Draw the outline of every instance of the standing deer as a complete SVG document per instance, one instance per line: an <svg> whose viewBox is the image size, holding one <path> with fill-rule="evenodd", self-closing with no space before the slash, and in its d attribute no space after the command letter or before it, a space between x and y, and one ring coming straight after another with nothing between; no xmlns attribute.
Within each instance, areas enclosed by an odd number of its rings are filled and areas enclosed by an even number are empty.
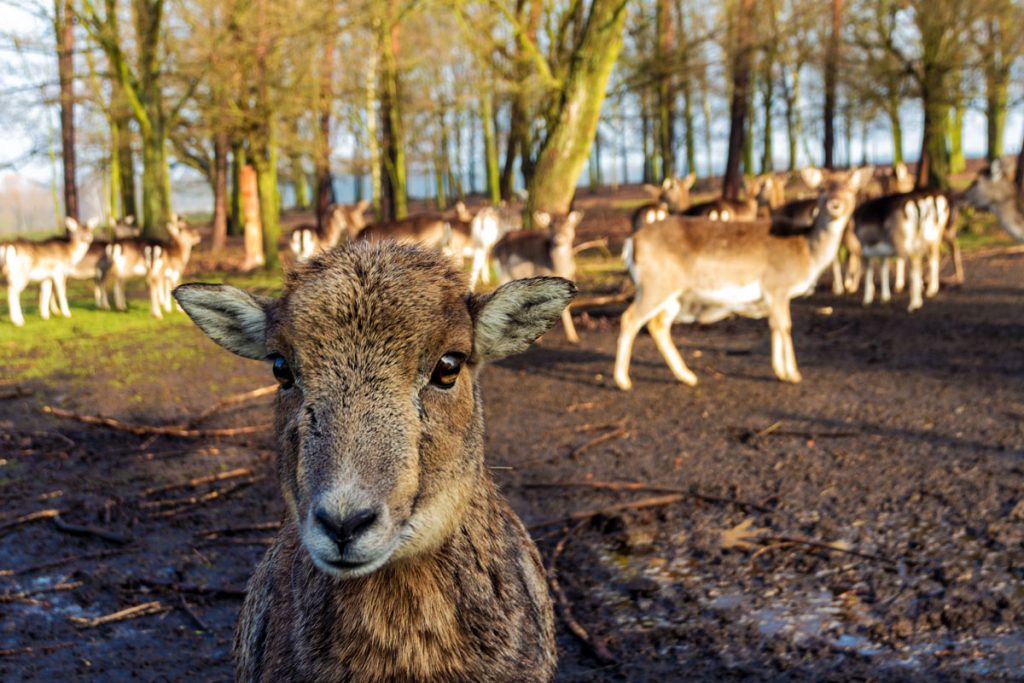
<svg viewBox="0 0 1024 683"><path fill-rule="evenodd" d="M788 174L782 173L768 173L755 177L748 185L748 194L754 197L760 206L767 207L772 212L786 204L785 188L788 178Z"/></svg>
<svg viewBox="0 0 1024 683"><path fill-rule="evenodd" d="M635 299L622 315L614 373L616 383L622 390L630 390L629 366L635 337L645 325L676 378L692 387L698 382L671 339L671 324L682 312L684 321L713 322L735 314L755 318L768 317L771 330L773 371L781 381L800 382L791 335L790 299L807 294L835 255L844 230L856 204L856 194L867 173L860 169L844 176L836 174L826 181L813 228L805 235L783 236L772 234L770 220L724 224L708 220L698 221L673 216L643 228L625 242L624 258L636 288Z"/></svg>
<svg viewBox="0 0 1024 683"><path fill-rule="evenodd" d="M335 204L330 207L323 226L303 225L296 228L292 231L289 243L290 250L297 261L305 260L320 252L334 247L343 239L354 239L367 224L365 213L371 202L365 199L353 204Z"/></svg>
<svg viewBox="0 0 1024 683"><path fill-rule="evenodd" d="M1024 199L1000 160L996 159L991 162L989 166L981 170L964 195L967 202L980 209L994 213L1000 226L1017 241L1024 242Z"/></svg>
<svg viewBox="0 0 1024 683"><path fill-rule="evenodd" d="M752 221L758 218L759 202L757 198L757 181L748 181L746 189L747 198L743 200L720 198L692 205L680 214L684 216L696 218L703 218L713 221L727 222L742 221Z"/></svg>
<svg viewBox="0 0 1024 683"><path fill-rule="evenodd" d="M66 217L65 224L68 235L64 238L54 238L38 242L23 240L0 244L0 271L5 277L8 290L9 318L15 326L24 326L24 319L20 304L20 294L32 282L40 282L40 315L45 320L49 319L51 308L50 297L55 293L60 313L65 318L71 317L66 296L65 284L68 272L86 255L93 238L93 223L81 224L71 217Z"/></svg>
<svg viewBox="0 0 1024 683"><path fill-rule="evenodd" d="M535 223L548 226L547 230L521 230L508 233L495 245L493 251L499 283L506 283L514 279L529 278L541 276L556 276L571 281L576 279L576 269L574 249L575 232L583 216L582 211L574 211L563 217L552 217L545 212L536 212ZM571 312L567 306L562 312L562 320L566 337L570 343L577 344L579 340L572 318Z"/></svg>
<svg viewBox="0 0 1024 683"><path fill-rule="evenodd" d="M556 665L553 614L540 557L524 526L498 492L484 461L484 420L478 374L483 364L522 351L552 326L575 292L572 283L552 277L512 282L489 294L469 294L464 277L438 252L409 245L353 243L318 255L289 273L282 299L265 298L223 285L190 284L179 287L174 295L196 324L215 342L242 357L269 362L280 385L275 410L279 478L286 505L285 521L250 582L233 643L236 681L347 681L352 683L398 681L551 681Z"/></svg>

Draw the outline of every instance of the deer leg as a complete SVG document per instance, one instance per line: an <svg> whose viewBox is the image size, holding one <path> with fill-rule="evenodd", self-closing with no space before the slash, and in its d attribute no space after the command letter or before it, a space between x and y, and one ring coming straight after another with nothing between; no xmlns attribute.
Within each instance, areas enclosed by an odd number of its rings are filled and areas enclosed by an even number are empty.
<svg viewBox="0 0 1024 683"><path fill-rule="evenodd" d="M486 255L483 249L478 248L474 249L472 269L470 279L470 290L473 292L478 281L487 279L484 274L486 263Z"/></svg>
<svg viewBox="0 0 1024 683"><path fill-rule="evenodd" d="M913 311L922 307L923 303L922 297L923 283L923 270L922 255L916 254L910 258L910 303L908 307L908 311Z"/></svg>
<svg viewBox="0 0 1024 683"><path fill-rule="evenodd" d="M788 298L780 297L769 300L769 322L772 339L772 363L773 369L778 379L785 382L799 383L802 378L797 368L791 334L791 318Z"/></svg>
<svg viewBox="0 0 1024 683"><path fill-rule="evenodd" d="M949 242L955 269L955 280L958 284L962 284L964 281L964 272L961 251L959 243L955 236L949 240Z"/></svg>
<svg viewBox="0 0 1024 683"><path fill-rule="evenodd" d="M572 344L579 344L579 338L575 328L569 305L562 311L562 320L567 340Z"/></svg>
<svg viewBox="0 0 1024 683"><path fill-rule="evenodd" d="M851 229L848 229L844 238L847 251L847 257L845 286L847 293L852 293L856 292L860 284L860 279L863 274L864 264L861 252L861 247L859 242Z"/></svg>
<svg viewBox="0 0 1024 683"><path fill-rule="evenodd" d="M49 320L51 313L51 303L53 288L52 280L47 279L40 282L40 290L39 313L43 320Z"/></svg>
<svg viewBox="0 0 1024 683"><path fill-rule="evenodd" d="M891 300L890 279L890 268L892 259L885 258L882 260L881 271L881 300L883 303L887 303Z"/></svg>
<svg viewBox="0 0 1024 683"><path fill-rule="evenodd" d="M114 285L114 290L115 306L118 311L126 311L127 309L124 290L125 286L124 280L120 278L115 278Z"/></svg>
<svg viewBox="0 0 1024 683"><path fill-rule="evenodd" d="M667 305L648 322L648 330L657 347L676 378L680 381L690 386L695 386L698 382L696 375L687 367L671 336L671 326L680 309L680 302L676 299L672 299Z"/></svg>
<svg viewBox="0 0 1024 683"><path fill-rule="evenodd" d="M877 259L873 257L867 260L864 272L864 288L863 305L867 306L873 303L875 290L874 279L874 271L877 264Z"/></svg>
<svg viewBox="0 0 1024 683"><path fill-rule="evenodd" d="M895 288L895 292L900 293L905 289L906 275L906 261L903 259L897 259L896 262Z"/></svg>
<svg viewBox="0 0 1024 683"><path fill-rule="evenodd" d="M634 301L629 305L620 318L620 334L618 338L614 374L615 383L621 390L628 391L633 387L629 376L630 360L635 337L648 321L658 313L660 308L665 305L665 298L660 301L661 306L652 306L647 303L650 299L642 296L642 290L638 288Z"/></svg>
<svg viewBox="0 0 1024 683"><path fill-rule="evenodd" d="M20 303L20 295L27 285L27 281L18 279L8 279L8 295L9 315L12 323L16 326L24 326L24 319Z"/></svg>
<svg viewBox="0 0 1024 683"><path fill-rule="evenodd" d="M109 310L110 306L107 294L102 277L98 276L94 278L94 293L96 308L102 310Z"/></svg>
<svg viewBox="0 0 1024 683"><path fill-rule="evenodd" d="M162 282L161 278L151 276L147 278L149 289L151 313L155 318L159 319L163 318L161 307Z"/></svg>
<svg viewBox="0 0 1024 683"><path fill-rule="evenodd" d="M66 318L70 318L71 314L69 308L66 295L66 279L63 277L56 277L53 281L57 302L59 306L61 315Z"/></svg>
<svg viewBox="0 0 1024 683"><path fill-rule="evenodd" d="M929 271L929 280L925 295L930 298L938 295L940 284L939 276L940 268L940 253L941 243L937 243L929 249L928 261Z"/></svg>
<svg viewBox="0 0 1024 683"><path fill-rule="evenodd" d="M845 292L842 268L838 252L832 262L832 290L834 295L838 296L842 296Z"/></svg>

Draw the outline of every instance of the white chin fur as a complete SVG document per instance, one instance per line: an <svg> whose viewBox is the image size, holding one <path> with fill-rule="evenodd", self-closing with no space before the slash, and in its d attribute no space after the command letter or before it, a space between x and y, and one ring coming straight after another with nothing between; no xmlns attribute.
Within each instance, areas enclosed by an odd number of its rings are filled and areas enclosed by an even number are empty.
<svg viewBox="0 0 1024 683"><path fill-rule="evenodd" d="M344 579L351 579L365 576L377 570L389 561L397 548L401 540L401 534L396 534L387 547L374 558L356 567L344 568L331 565L328 560L323 559L322 555L317 548L310 547L304 538L303 545L318 569L334 577Z"/></svg>

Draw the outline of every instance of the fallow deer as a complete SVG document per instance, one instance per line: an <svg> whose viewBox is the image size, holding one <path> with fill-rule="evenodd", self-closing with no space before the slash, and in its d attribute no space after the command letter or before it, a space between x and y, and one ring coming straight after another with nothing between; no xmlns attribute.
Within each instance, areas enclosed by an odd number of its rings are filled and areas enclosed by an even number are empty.
<svg viewBox="0 0 1024 683"><path fill-rule="evenodd" d="M631 222L634 233L641 226L667 213L680 213L690 208L691 204L690 191L696 181L696 173L691 173L683 178L672 176L665 179L660 186L645 184L643 188L657 200L642 204L634 211Z"/></svg>
<svg viewBox="0 0 1024 683"><path fill-rule="evenodd" d="M991 162L989 166L981 170L964 195L965 200L979 209L992 212L1003 229L1017 241L1024 242L1024 199L1001 161L997 159Z"/></svg>
<svg viewBox="0 0 1024 683"><path fill-rule="evenodd" d="M296 228L292 231L289 242L290 249L296 260L305 260L320 252L334 247L343 239L353 239L368 225L364 214L370 205L370 200L362 200L354 204L335 204L330 207L323 226L303 225Z"/></svg>
<svg viewBox="0 0 1024 683"><path fill-rule="evenodd" d="M201 236L196 230L187 226L183 220L171 222L168 226L169 240L160 247L150 250L146 256L147 264L147 278L151 299L151 310L159 311L159 306L163 307L164 311L170 313L172 309L172 291L178 284L190 260L192 249L201 243ZM154 310L153 295L157 296L156 308ZM161 318L157 312L154 317Z"/></svg>
<svg viewBox="0 0 1024 683"><path fill-rule="evenodd" d="M250 581L233 643L236 681L347 681L353 683L397 681L551 681L556 665L553 613L539 554L523 524L501 496L484 462L484 419L478 375L483 364L524 350L553 324L574 294L573 284L553 277L511 282L489 294L469 294L464 276L437 252L410 245L355 242L318 255L289 272L281 299L259 297L225 285L188 284L175 289L175 296L194 322L214 341L242 357L269 362L280 385L275 407L279 478L286 507L283 525Z"/></svg>
<svg viewBox="0 0 1024 683"><path fill-rule="evenodd" d="M109 242L93 240L90 245L84 257L65 271L62 275L54 275L55 280L59 277L76 280L92 280L94 287L94 297L96 308L109 311L110 305L104 282L111 263L106 252ZM64 288L66 284L62 283L57 289ZM51 311L55 302L51 299Z"/></svg>
<svg viewBox="0 0 1024 683"><path fill-rule="evenodd" d="M51 309L50 297L55 293L60 313L64 317L71 317L66 296L65 286L67 274L87 253L93 238L92 222L81 224L73 218L67 216L65 223L68 235L64 238L54 238L37 242L21 240L0 244L0 272L4 275L8 290L9 317L15 326L25 325L20 303L20 295L31 282L39 282L41 290L39 312L44 320L49 319Z"/></svg>
<svg viewBox="0 0 1024 683"><path fill-rule="evenodd" d="M767 207L772 214L786 203L785 189L788 179L788 174L782 173L768 173L755 177L748 185L748 193L755 198L760 206Z"/></svg>
<svg viewBox="0 0 1024 683"><path fill-rule="evenodd" d="M862 203L853 214L853 228L856 239L855 247L867 262L864 272L864 305L872 304L875 295L874 272L881 263L881 300L887 303L891 298L889 279L890 262L896 258L897 267L910 262L910 299L908 310L913 311L923 306L923 261L928 258L929 280L925 294L929 297L935 296L939 289L940 250L942 243L948 239L951 230L955 246L955 212L947 196L938 191L918 190L912 192L889 195ZM954 261L958 260L958 245L954 251ZM902 281L902 274L898 272L897 279ZM856 255L851 249L851 260Z"/></svg>
<svg viewBox="0 0 1024 683"><path fill-rule="evenodd" d="M836 175L826 181L815 223L807 235L780 236L772 234L770 221L723 223L708 220L700 221L673 216L642 228L625 243L624 258L636 288L635 299L622 315L614 376L619 389L630 390L629 366L635 337L645 325L676 378L692 387L698 379L685 363L671 339L671 324L682 312L684 321L713 322L734 314L755 318L768 317L771 330L773 371L781 381L800 382L791 335L790 299L807 294L837 252L844 229L856 205L856 194L867 173L860 169L844 176Z"/></svg>
<svg viewBox="0 0 1024 683"><path fill-rule="evenodd" d="M494 246L493 253L499 283L506 283L512 280L542 276L556 276L571 281L576 279L576 267L574 249L575 232L583 216L582 211L573 211L564 217L553 217L545 212L536 212L534 223L549 226L547 230L521 230L508 233ZM579 340L572 318L571 312L568 307L562 312L562 320L566 337L570 343L577 344Z"/></svg>
<svg viewBox="0 0 1024 683"><path fill-rule="evenodd" d="M424 213L389 222L370 224L357 235L357 240L370 242L391 241L408 244L417 244L447 252L460 262L470 238L468 228L452 225L462 222L440 214L430 214Z"/></svg>
<svg viewBox="0 0 1024 683"><path fill-rule="evenodd" d="M754 181L749 181L746 190L747 198L743 200L720 198L692 205L684 211L680 212L680 215L694 218L703 218L713 221L727 222L742 221L752 221L758 218L759 206Z"/></svg>

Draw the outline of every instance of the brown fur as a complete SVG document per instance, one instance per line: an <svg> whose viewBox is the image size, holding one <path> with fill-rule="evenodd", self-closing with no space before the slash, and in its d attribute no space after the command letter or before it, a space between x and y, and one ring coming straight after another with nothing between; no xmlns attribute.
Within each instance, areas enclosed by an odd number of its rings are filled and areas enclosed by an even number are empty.
<svg viewBox="0 0 1024 683"><path fill-rule="evenodd" d="M323 225L302 225L294 229L289 240L290 249L296 260L304 260L322 251L332 248L344 240L354 239L367 225L365 214L370 205L370 200L362 200L354 204L335 204L330 207Z"/></svg>
<svg viewBox="0 0 1024 683"><path fill-rule="evenodd" d="M226 286L185 285L174 292L184 308L215 341L250 359L279 353L293 369L296 384L278 393L275 422L279 448L278 471L287 510L286 522L252 578L234 641L237 681L549 681L556 665L552 610L538 553L522 524L498 494L483 459L484 428L477 374L482 363L523 349L551 325L574 291L568 282L552 278L513 282L488 295L469 295L464 277L438 252L389 242L370 244L361 241L320 254L290 273L282 299L260 299ZM317 530L314 509L342 515L368 505L375 506L379 517L354 542L332 549ZM461 352L467 359L453 387L444 390L426 382L439 356ZM334 568L339 560L363 563Z"/></svg>
<svg viewBox="0 0 1024 683"><path fill-rule="evenodd" d="M1024 199L1001 161L995 160L987 167L981 170L964 195L967 202L980 209L994 213L1001 227L1017 241L1024 242Z"/></svg>
<svg viewBox="0 0 1024 683"><path fill-rule="evenodd" d="M693 205L680 215L693 218L703 218L713 221L721 222L752 221L758 219L758 203L756 199L752 198L744 200L732 200L721 198Z"/></svg>

